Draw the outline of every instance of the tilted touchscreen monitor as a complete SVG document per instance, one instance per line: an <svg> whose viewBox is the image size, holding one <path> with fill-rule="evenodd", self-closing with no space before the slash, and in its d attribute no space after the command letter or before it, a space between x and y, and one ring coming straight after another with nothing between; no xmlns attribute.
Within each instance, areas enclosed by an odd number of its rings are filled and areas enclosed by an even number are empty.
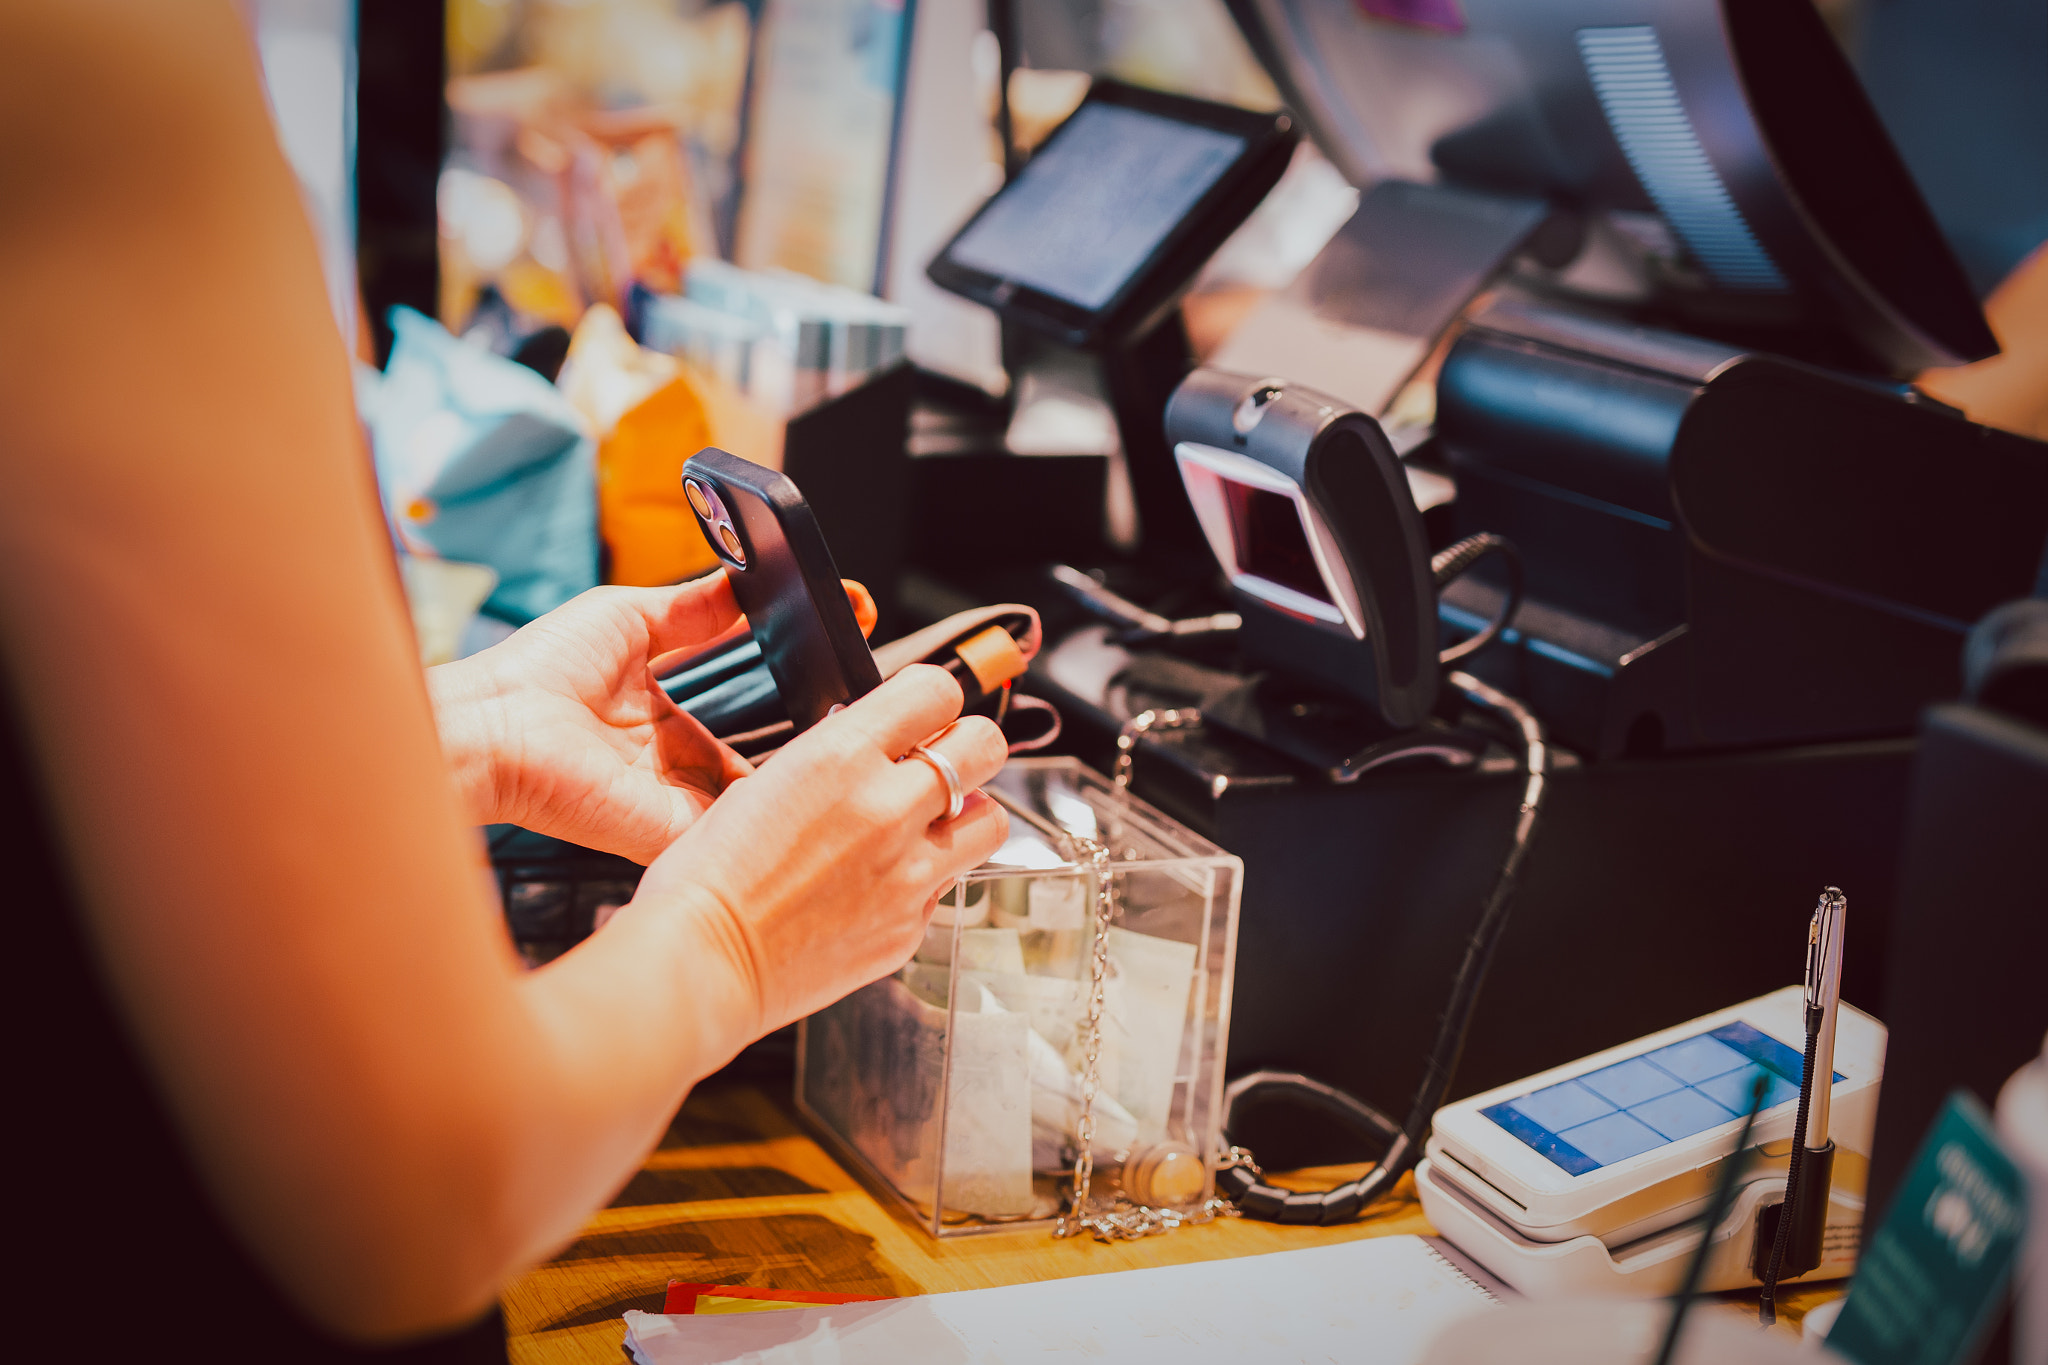
<svg viewBox="0 0 2048 1365"><path fill-rule="evenodd" d="M1098 81L1074 114L1052 133L1024 168L973 217L928 269L933 282L1078 345L1142 330L1168 305L1278 179L1296 141L1289 118Z"/></svg>

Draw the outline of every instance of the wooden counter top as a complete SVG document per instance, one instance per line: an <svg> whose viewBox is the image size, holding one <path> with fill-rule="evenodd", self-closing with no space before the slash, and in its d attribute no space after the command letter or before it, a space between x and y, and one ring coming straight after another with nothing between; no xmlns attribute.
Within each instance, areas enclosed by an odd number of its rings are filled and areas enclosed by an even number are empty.
<svg viewBox="0 0 2048 1365"><path fill-rule="evenodd" d="M1104 1245L1087 1238L1057 1242L1041 1229L937 1241L891 1213L798 1127L784 1096L753 1084L713 1081L693 1093L660 1145L612 1205L595 1216L571 1246L509 1287L502 1300L516 1365L562 1362L620 1365L625 1310L659 1311L669 1280L880 1295L942 1292L1255 1254L1391 1234L1433 1232L1407 1182L1365 1219L1333 1228L1299 1228L1229 1218L1132 1243ZM1795 1324L1807 1309L1838 1294L1837 1285L1782 1291L1780 1324ZM1275 1177L1277 1183L1317 1189L1351 1177L1361 1168L1345 1167ZM1755 1312L1755 1295L1724 1295L1725 1310Z"/></svg>

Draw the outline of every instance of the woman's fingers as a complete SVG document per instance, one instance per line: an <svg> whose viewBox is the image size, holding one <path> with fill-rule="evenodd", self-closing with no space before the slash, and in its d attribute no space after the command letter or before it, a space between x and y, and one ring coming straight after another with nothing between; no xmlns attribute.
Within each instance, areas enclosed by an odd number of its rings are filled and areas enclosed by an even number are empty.
<svg viewBox="0 0 2048 1365"><path fill-rule="evenodd" d="M672 587L629 590L649 632L649 656L656 657L682 650L695 650L713 643L744 620L723 569L703 577Z"/></svg>
<svg viewBox="0 0 2048 1365"><path fill-rule="evenodd" d="M633 590L650 635L650 655L659 656L677 651L699 649L716 641L744 620L723 569L703 577L672 587ZM864 636L872 631L878 619L878 609L866 586L849 579L841 582Z"/></svg>
<svg viewBox="0 0 2048 1365"><path fill-rule="evenodd" d="M847 708L840 720L860 730L887 759L895 760L958 717L964 698L958 683L942 669L924 663L908 666Z"/></svg>
<svg viewBox="0 0 2048 1365"><path fill-rule="evenodd" d="M983 716L967 717L922 745L953 768L963 799L997 774L1007 757L1007 745L998 726ZM912 754L899 763L894 779L909 807L929 820L940 820L949 809L950 790L938 766Z"/></svg>
<svg viewBox="0 0 2048 1365"><path fill-rule="evenodd" d="M857 623L864 638L871 635L878 621L878 607L868 589L859 581L842 578L841 582L855 615Z"/></svg>
<svg viewBox="0 0 2048 1365"><path fill-rule="evenodd" d="M651 866L641 885L641 897L659 897L693 885L732 931L734 971L757 993L761 1028L795 1019L903 965L921 938L932 892L989 859L1007 837L1007 814L992 798L971 789L995 776L1007 754L999 730L985 718L971 717L948 729L960 706L960 687L941 669L916 665L796 739L756 775L733 785ZM959 773L963 797L960 815L946 821L947 787L933 767L919 760L896 761L924 741Z"/></svg>
<svg viewBox="0 0 2048 1365"><path fill-rule="evenodd" d="M984 792L969 794L961 815L953 820L936 823L927 830L926 837L932 846L948 881L986 862L1006 842L1008 830L1008 815L1002 806Z"/></svg>

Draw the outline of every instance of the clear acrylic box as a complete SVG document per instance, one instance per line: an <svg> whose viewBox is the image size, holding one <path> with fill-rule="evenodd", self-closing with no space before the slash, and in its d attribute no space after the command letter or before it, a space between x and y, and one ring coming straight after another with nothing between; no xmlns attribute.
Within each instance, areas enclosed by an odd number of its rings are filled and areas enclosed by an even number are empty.
<svg viewBox="0 0 2048 1365"><path fill-rule="evenodd" d="M1121 1193L1153 1205L1196 1206L1213 1194L1242 863L1072 759L1013 759L988 789L1011 813L1010 839L997 855L946 892L922 947L907 966L802 1022L795 1097L799 1110L847 1161L938 1238L1050 1222L1063 1211L1072 1187L1096 916L1089 861L1072 836L1095 838L1109 849L1117 907L1109 934L1091 1208L1104 1208Z"/></svg>

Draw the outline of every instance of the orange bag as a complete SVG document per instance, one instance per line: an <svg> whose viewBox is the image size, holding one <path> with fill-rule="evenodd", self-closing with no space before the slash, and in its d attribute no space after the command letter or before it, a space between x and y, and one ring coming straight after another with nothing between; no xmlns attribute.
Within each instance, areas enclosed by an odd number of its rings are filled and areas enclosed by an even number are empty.
<svg viewBox="0 0 2048 1365"><path fill-rule="evenodd" d="M684 498L680 477L683 462L699 449L715 443L705 404L689 377L680 373L620 417L612 432L601 440L598 453L599 531L609 556L607 579L610 583L648 586L671 583L709 571L717 562Z"/></svg>
<svg viewBox="0 0 2048 1365"><path fill-rule="evenodd" d="M614 309L602 304L590 307L577 327L558 385L597 435L598 530L606 552L605 582L649 587L673 583L715 569L717 562L683 496L680 473L685 460L707 445L717 445L775 469L781 466L781 425L752 407L734 389L633 341Z"/></svg>

